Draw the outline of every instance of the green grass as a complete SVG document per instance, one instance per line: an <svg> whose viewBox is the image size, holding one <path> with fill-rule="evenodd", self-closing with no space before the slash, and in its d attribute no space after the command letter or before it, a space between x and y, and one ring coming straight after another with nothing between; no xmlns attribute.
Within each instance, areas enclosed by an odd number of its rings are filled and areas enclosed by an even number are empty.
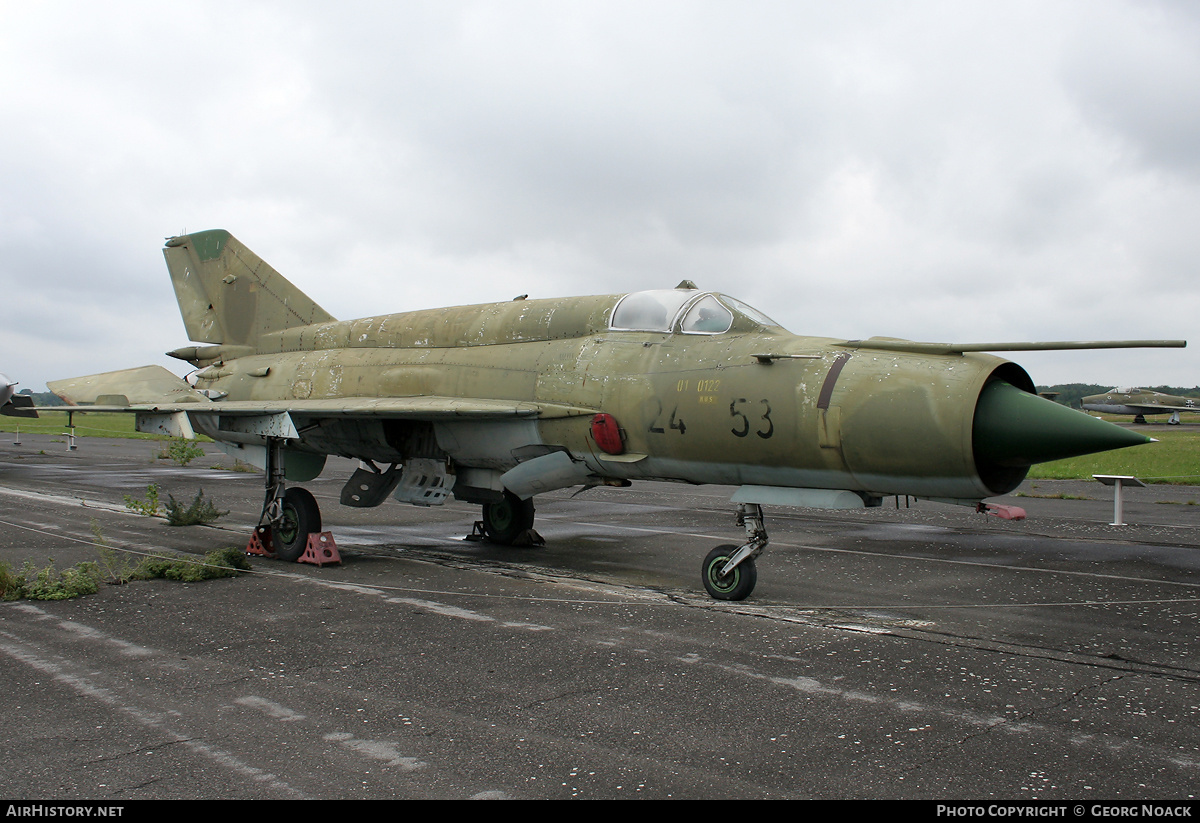
<svg viewBox="0 0 1200 823"><path fill-rule="evenodd" d="M1027 476L1031 479L1091 479L1093 474L1131 475L1149 483L1166 483L1186 485L1200 485L1200 432L1179 431L1158 432L1154 435L1160 442L1034 465Z"/></svg>
<svg viewBox="0 0 1200 823"><path fill-rule="evenodd" d="M0 560L0 600L63 600L97 593L100 583L123 584L133 580L164 579L191 582L234 576L251 569L243 549L232 547L208 552L202 559L165 553L157 554L132 565L121 559L111 549L103 547L100 561L83 561L59 572L51 559L42 569L29 560L19 571Z"/></svg>
<svg viewBox="0 0 1200 823"><path fill-rule="evenodd" d="M173 440L167 435L137 432L135 428L136 415L132 413L84 413L76 411L73 416L76 437L104 437L167 441ZM66 412L43 412L36 418L17 418L0 415L0 432L15 432L18 428L22 434L43 434L62 435L68 432ZM164 458L174 459L182 465L187 465L172 449L189 447L173 445L164 450ZM195 442L211 442L210 438L198 434ZM199 456L193 452L191 457ZM199 448L191 445L192 450Z"/></svg>
<svg viewBox="0 0 1200 823"><path fill-rule="evenodd" d="M46 566L38 570L30 560L20 571L15 571L0 560L0 600L28 599L35 600L62 600L96 593L102 577L101 569L95 561L86 561L59 572L52 561Z"/></svg>
<svg viewBox="0 0 1200 823"><path fill-rule="evenodd" d="M237 576L238 572L252 569L246 558L244 549L231 547L225 549L210 551L199 561L194 558L165 554L146 558L133 569L130 578L135 580L166 579L188 582L197 582L210 579Z"/></svg>
<svg viewBox="0 0 1200 823"><path fill-rule="evenodd" d="M163 435L139 433L135 429L135 415L131 413L84 413L74 412L75 435L84 437L93 436L156 440L170 439ZM40 412L37 419L0 416L0 432L15 432L19 427L21 434L51 434L58 435L67 432L67 414L63 412Z"/></svg>

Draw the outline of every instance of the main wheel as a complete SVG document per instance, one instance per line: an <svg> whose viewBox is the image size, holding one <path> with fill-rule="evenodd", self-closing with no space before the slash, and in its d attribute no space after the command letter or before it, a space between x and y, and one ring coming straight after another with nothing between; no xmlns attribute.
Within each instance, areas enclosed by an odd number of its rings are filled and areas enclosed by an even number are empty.
<svg viewBox="0 0 1200 823"><path fill-rule="evenodd" d="M757 575L754 559L749 558L740 563L731 573L724 577L719 576L720 571L736 551L738 547L733 545L722 545L711 550L705 558L702 570L703 581L706 589L712 598L724 600L742 600L749 596L756 584Z"/></svg>
<svg viewBox="0 0 1200 823"><path fill-rule="evenodd" d="M321 518L319 507L311 493L304 488L286 488L282 503L282 520L272 527L272 541L274 550L278 558L287 561L296 561L304 553L309 533L319 533L321 529Z"/></svg>
<svg viewBox="0 0 1200 823"><path fill-rule="evenodd" d="M535 511L532 498L523 500L506 490L503 501L496 503L488 503L483 505L482 513L484 530L488 538L494 542L506 545L510 545L533 526Z"/></svg>

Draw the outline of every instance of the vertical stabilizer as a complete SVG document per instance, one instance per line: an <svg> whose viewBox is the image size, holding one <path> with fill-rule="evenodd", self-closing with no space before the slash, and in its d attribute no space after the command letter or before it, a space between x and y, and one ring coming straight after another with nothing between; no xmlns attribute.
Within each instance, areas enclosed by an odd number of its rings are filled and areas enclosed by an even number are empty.
<svg viewBox="0 0 1200 823"><path fill-rule="evenodd" d="M254 346L262 335L294 327L336 320L225 230L212 230L171 238L165 244L164 253L189 340L197 342Z"/></svg>

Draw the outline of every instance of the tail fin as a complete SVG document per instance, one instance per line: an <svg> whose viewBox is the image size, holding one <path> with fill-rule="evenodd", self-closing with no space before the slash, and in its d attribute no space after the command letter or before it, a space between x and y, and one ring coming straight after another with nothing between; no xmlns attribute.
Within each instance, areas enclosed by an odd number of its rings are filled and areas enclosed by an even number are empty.
<svg viewBox="0 0 1200 823"><path fill-rule="evenodd" d="M171 238L165 244L164 253L188 336L191 341L219 344L254 345L262 335L294 327L333 321L333 317L225 230L212 230Z"/></svg>

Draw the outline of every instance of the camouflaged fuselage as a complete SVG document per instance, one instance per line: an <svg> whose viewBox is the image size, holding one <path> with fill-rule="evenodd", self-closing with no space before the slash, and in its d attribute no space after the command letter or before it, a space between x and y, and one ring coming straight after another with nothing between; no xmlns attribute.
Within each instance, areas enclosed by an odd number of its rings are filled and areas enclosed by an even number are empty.
<svg viewBox="0 0 1200 823"><path fill-rule="evenodd" d="M800 337L736 313L730 329L716 335L613 330L608 325L619 294L456 307L297 327L261 337L254 353L214 365L202 372L197 387L226 393L226 402L437 396L561 405L579 409L579 415L516 420L438 421L438 446L464 465L505 470L520 462L511 453L522 439L564 448L598 477L683 479L688 482L808 487L974 499L1009 490L979 476L972 453L974 399L997 371L1016 381L1029 382L1018 367L982 354L933 356L852 349L832 338ZM396 433L389 437L383 420L320 426L303 436L300 446L365 459L403 461ZM625 455L608 455L596 447L587 411L613 415L622 429ZM477 442L469 449L455 449L456 433L470 427L472 440L496 442L493 450Z"/></svg>

